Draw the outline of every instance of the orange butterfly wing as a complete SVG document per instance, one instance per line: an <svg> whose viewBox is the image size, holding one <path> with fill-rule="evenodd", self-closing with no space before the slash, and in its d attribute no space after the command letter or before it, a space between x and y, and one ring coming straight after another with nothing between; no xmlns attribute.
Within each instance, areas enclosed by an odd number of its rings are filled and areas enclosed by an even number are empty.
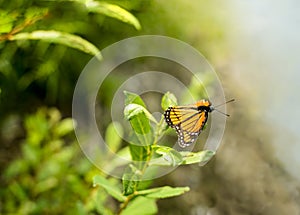
<svg viewBox="0 0 300 215"><path fill-rule="evenodd" d="M175 129L178 135L178 144L182 147L186 147L194 143L201 132L208 118L208 111L204 110L205 109L198 110L198 107L195 105L192 105L188 106L182 106L170 107L166 110L164 114L165 118L166 121L169 126Z"/></svg>

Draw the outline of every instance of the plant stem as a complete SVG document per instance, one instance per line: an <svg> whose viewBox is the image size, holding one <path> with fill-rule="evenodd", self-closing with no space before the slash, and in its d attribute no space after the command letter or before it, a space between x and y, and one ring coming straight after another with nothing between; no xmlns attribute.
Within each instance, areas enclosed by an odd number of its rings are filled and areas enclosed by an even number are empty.
<svg viewBox="0 0 300 215"><path fill-rule="evenodd" d="M164 121L163 116L158 124L157 123L154 139L151 145L147 145L147 157L146 161L143 162L143 165L140 171L139 178L141 180L146 171L147 167L148 167L152 157L153 153L152 145L156 145L161 134L163 130L161 127L162 127ZM126 200L122 203L118 212L118 214L122 214L120 213L126 208L130 201L130 200L136 196L137 192L138 183L137 183L134 188L134 192L131 194L127 196Z"/></svg>

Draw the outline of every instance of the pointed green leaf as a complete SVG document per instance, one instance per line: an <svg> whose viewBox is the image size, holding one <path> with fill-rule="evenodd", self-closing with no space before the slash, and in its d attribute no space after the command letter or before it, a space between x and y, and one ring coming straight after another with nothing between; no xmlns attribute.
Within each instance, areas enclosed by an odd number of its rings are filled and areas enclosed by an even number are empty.
<svg viewBox="0 0 300 215"><path fill-rule="evenodd" d="M38 30L40 31L35 31L28 33L22 33L16 34L10 37L10 40L40 40L52 43L60 44L65 45L72 48L77 49L84 52L88 54L95 55L99 60L103 59L98 48L91 43L84 39L78 36L71 34L63 32L51 30L49 31Z"/></svg>
<svg viewBox="0 0 300 215"><path fill-rule="evenodd" d="M122 142L123 130L123 129L120 123L116 122L111 122L113 123L110 123L106 130L105 137L105 141L108 146L112 152L116 152L120 147Z"/></svg>
<svg viewBox="0 0 300 215"><path fill-rule="evenodd" d="M93 179L93 186L98 186L96 185L103 187L108 193L109 194L116 199L121 202L125 201L126 197L122 195L121 190L114 184L113 183L102 176L100 175L95 175Z"/></svg>
<svg viewBox="0 0 300 215"><path fill-rule="evenodd" d="M148 198L141 196L140 196L130 201L130 202L126 208L122 211L121 215L147 215L156 214L158 210L157 207L155 200L155 199Z"/></svg>
<svg viewBox="0 0 300 215"><path fill-rule="evenodd" d="M128 105L134 103L132 104L137 104L143 106L145 109L146 107L146 106L144 102L139 95L136 94L131 92L125 91L124 90L125 100L125 105Z"/></svg>
<svg viewBox="0 0 300 215"><path fill-rule="evenodd" d="M205 163L211 159L214 155L215 153L214 151L206 150L205 151L195 152L197 153L191 152L180 152L183 158L183 160L182 164L186 164L201 163Z"/></svg>
<svg viewBox="0 0 300 215"><path fill-rule="evenodd" d="M119 6L112 4L104 2L94 1L90 0L92 1L86 1L85 5L89 12L99 13L119 20L125 23L127 23L134 26L137 30L141 30L141 26L137 18L127 11Z"/></svg>
<svg viewBox="0 0 300 215"><path fill-rule="evenodd" d="M174 188L169 186L166 186L162 187L155 188L139 191L137 191L137 195L141 195L145 196L149 198L153 198L157 199L168 198L181 195L184 193L189 191L191 189L188 187L176 187Z"/></svg>
<svg viewBox="0 0 300 215"><path fill-rule="evenodd" d="M177 100L174 94L173 94L169 92L168 92L162 97L161 106L163 110L165 110L169 107L172 106L176 106L177 104Z"/></svg>

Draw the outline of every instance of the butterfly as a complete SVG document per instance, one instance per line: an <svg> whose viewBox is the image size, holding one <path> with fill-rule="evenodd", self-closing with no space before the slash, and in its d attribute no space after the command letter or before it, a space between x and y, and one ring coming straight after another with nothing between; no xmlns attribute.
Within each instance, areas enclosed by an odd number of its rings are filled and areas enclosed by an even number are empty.
<svg viewBox="0 0 300 215"><path fill-rule="evenodd" d="M188 146L195 142L198 137L202 131L208 119L208 113L209 113L215 110L219 111L213 106L209 100L203 99L191 105L169 107L164 113L164 117L167 124L171 127L175 129L178 135L178 144L183 148ZM235 100L231 100L226 102L227 103ZM228 116L228 114L222 113Z"/></svg>

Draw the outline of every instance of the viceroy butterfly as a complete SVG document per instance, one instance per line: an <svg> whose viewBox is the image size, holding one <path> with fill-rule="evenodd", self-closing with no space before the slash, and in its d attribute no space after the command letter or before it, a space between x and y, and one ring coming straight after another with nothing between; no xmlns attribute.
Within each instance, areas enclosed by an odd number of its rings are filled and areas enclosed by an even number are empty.
<svg viewBox="0 0 300 215"><path fill-rule="evenodd" d="M175 129L178 135L178 144L183 148L188 146L195 142L197 138L200 134L202 132L203 128L207 121L208 117L208 113L209 113L215 110L221 112L214 108L221 105L218 105L214 107L209 100L203 99L192 105L180 106L169 107L164 113L165 120L167 124L171 127ZM226 103L234 101L233 99L226 102ZM230 115L220 112L228 116Z"/></svg>

